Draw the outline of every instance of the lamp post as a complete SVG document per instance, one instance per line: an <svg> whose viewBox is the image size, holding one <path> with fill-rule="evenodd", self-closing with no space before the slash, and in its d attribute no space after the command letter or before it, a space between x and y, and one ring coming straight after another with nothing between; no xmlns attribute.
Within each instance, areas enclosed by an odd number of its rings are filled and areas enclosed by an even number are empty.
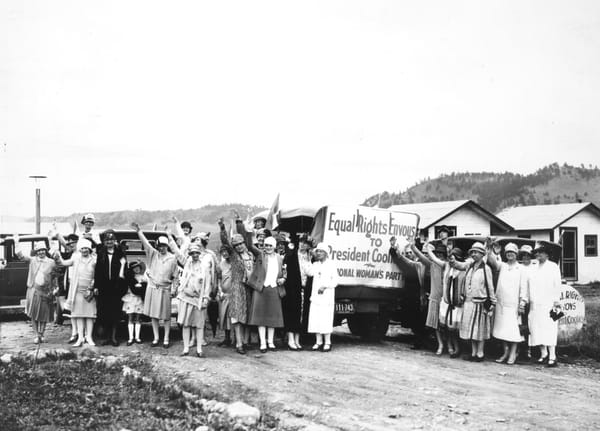
<svg viewBox="0 0 600 431"><path fill-rule="evenodd" d="M39 182L43 179L48 178L45 176L33 175L28 177L34 179L36 187L36 215L35 219L36 229L36 234L41 234L41 191L39 186Z"/></svg>

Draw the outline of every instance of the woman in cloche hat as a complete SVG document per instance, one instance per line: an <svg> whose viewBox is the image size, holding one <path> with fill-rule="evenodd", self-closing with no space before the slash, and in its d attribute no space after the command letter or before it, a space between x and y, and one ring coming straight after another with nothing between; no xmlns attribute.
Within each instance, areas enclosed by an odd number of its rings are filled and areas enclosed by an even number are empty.
<svg viewBox="0 0 600 431"><path fill-rule="evenodd" d="M34 343L38 344L44 341L44 333L47 322L53 321L53 310L52 273L56 265L54 261L47 256L48 247L44 241L39 241L34 244L34 250L35 256L32 257L24 254L20 249L19 244L19 237L15 234L13 238L15 246L16 254L18 258L29 262L29 267L27 281L27 288L25 312L32 322L32 328L35 334Z"/></svg>

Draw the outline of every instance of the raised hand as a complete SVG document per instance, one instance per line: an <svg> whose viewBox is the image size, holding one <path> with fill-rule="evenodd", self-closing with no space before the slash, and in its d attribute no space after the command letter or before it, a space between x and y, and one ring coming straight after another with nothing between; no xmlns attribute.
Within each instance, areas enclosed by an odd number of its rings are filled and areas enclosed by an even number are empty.
<svg viewBox="0 0 600 431"><path fill-rule="evenodd" d="M132 222L130 226L137 232L141 231L140 230L140 227L138 223L134 222Z"/></svg>
<svg viewBox="0 0 600 431"><path fill-rule="evenodd" d="M223 225L224 223L224 219L223 217L219 217L219 220L218 218L217 222L219 225Z"/></svg>

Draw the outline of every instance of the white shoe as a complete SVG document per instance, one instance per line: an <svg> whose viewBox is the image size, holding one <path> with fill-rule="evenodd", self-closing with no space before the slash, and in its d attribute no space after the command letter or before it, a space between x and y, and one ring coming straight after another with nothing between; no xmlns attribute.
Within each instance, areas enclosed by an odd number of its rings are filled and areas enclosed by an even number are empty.
<svg viewBox="0 0 600 431"><path fill-rule="evenodd" d="M81 347L83 344L83 339L78 340L75 344L74 342L73 347Z"/></svg>
<svg viewBox="0 0 600 431"><path fill-rule="evenodd" d="M96 346L96 345L92 339L90 338L86 338L86 343L91 346Z"/></svg>

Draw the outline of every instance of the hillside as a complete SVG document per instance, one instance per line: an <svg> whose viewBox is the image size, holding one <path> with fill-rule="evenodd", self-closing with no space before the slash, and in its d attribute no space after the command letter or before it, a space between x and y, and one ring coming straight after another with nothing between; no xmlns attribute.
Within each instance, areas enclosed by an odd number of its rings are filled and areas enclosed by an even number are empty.
<svg viewBox="0 0 600 431"><path fill-rule="evenodd" d="M97 227L102 228L110 227L115 228L129 228L130 223L134 221L138 223L144 228L151 228L156 224L159 229L162 229L167 223L171 223L173 215L181 221L188 220L194 227L194 231L211 230L216 231L216 222L219 217L223 217L229 220L232 216L232 210L237 210L243 219L249 214L252 215L266 208L233 203L235 204L213 205L207 205L200 208L194 209L160 210L156 211L139 210L128 210L94 213ZM60 217L43 217L42 220L47 221L68 222L72 224L75 221L80 222L84 213L76 213L68 216Z"/></svg>
<svg viewBox="0 0 600 431"><path fill-rule="evenodd" d="M386 191L366 199L363 204L369 206L376 206L380 200L379 205L384 208L397 204L467 199L472 199L490 211L495 213L504 208L519 205L528 205L577 202L579 200L600 203L600 169L593 167L562 165L555 163L540 169L531 175L521 175L508 172L502 173L487 172L446 174L434 179L427 178L404 191L396 193Z"/></svg>

